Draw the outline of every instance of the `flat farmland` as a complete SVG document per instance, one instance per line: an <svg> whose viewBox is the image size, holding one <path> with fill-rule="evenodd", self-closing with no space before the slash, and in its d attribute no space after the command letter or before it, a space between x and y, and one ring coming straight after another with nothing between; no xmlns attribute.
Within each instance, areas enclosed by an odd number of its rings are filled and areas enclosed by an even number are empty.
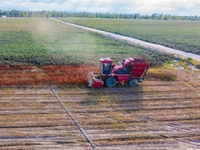
<svg viewBox="0 0 200 150"><path fill-rule="evenodd" d="M181 50L187 52L198 54L200 54L200 40L199 42L200 36L200 22L190 21L171 21L149 20L143 20L121 19L105 19L83 18L59 18L63 21L90 27L115 33L131 37L152 43L154 43L162 45L179 50Z"/></svg>
<svg viewBox="0 0 200 150"><path fill-rule="evenodd" d="M155 65L159 65L171 59L169 56L155 52L144 50L106 37L99 34L90 32L56 22L50 19L36 18L7 18L5 19L0 19L0 41L1 45L0 50L0 76L1 78L0 85L13 85L62 84L86 84L87 81L85 77L89 71L98 71L99 67L99 58L111 57L115 62L122 61L123 58L128 57L139 57L144 54L148 55L151 66Z"/></svg>
<svg viewBox="0 0 200 150"><path fill-rule="evenodd" d="M157 81L149 79L141 84L134 88L119 85L115 88L110 89L106 88L102 89L91 89L81 86L52 86L52 87L62 102L81 125L85 132L95 145L97 149L170 149L183 150L194 149L196 150L200 148L200 95L199 93L200 89L199 74L186 72L182 70L178 70L179 81L168 82L164 81ZM0 149L93 149L86 139L61 105L49 86L23 86L1 87L0 94ZM189 75L191 80L187 80Z"/></svg>
<svg viewBox="0 0 200 150"><path fill-rule="evenodd" d="M51 19L29 18L8 18L6 19L0 19L0 41L1 45L0 50L0 65L33 65L37 66L50 65L77 65L86 64L95 66L99 66L97 60L104 57L110 57L117 62L122 60L125 57L137 57L143 54L147 54L152 62L158 62L162 60L168 59L168 56L161 56L165 59L160 59L158 53L149 52L133 46L107 38L99 34L89 32L73 27L56 22L52 21Z"/></svg>
<svg viewBox="0 0 200 150"><path fill-rule="evenodd" d="M141 150L146 149L173 149L177 150L181 149L200 149L200 75L199 71L173 63L167 68L162 68L160 75L165 80L170 76L174 81L161 81L152 72L155 70L150 70L146 80L135 87L131 88L124 84L119 84L114 88L91 89L87 87L86 74L90 71L99 71L99 58L104 57L110 57L116 62L120 61L125 57L137 57L143 54L148 55L151 64L157 65L167 61L172 60L170 56L147 51L103 36L76 28L61 24L50 19L26 18L8 18L6 19L0 19L0 53L0 149L4 150L31 149L53 149L93 149L92 146L98 149L137 149ZM171 72L164 75L163 72Z"/></svg>

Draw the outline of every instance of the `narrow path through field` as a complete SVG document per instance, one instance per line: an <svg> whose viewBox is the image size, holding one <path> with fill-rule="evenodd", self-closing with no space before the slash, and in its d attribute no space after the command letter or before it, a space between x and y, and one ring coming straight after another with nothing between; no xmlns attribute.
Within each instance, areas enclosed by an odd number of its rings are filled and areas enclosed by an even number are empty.
<svg viewBox="0 0 200 150"><path fill-rule="evenodd" d="M182 58L186 58L190 57L199 61L200 61L200 56L195 54L183 52L183 51L172 49L174 48L170 48L160 45L151 43L142 41L134 38L121 35L116 34L109 32L103 31L96 29L94 29L87 27L82 26L69 23L52 18L52 20L54 20L58 22L62 23L76 27L81 28L85 30L86 30L99 33L111 38L112 38L129 43L129 44L136 45L136 46L150 50L153 50L167 53L172 54L174 54Z"/></svg>

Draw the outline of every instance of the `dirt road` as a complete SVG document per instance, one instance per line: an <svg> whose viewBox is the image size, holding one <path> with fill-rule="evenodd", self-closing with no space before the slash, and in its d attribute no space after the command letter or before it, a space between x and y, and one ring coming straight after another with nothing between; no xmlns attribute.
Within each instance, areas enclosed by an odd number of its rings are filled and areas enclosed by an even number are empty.
<svg viewBox="0 0 200 150"><path fill-rule="evenodd" d="M118 39L116 40L124 41L133 45L150 50L153 50L167 53L172 54L174 54L182 58L186 58L191 57L189 58L195 59L199 61L200 61L200 56L191 53L187 53L182 51L173 49L174 48L169 48L164 46L151 43L142 41L134 38L121 35L116 34L109 32L99 30L86 27L69 23L65 22L52 18L52 20L54 20L61 23L69 25L76 27L81 28L85 30L86 30L99 33L111 38Z"/></svg>

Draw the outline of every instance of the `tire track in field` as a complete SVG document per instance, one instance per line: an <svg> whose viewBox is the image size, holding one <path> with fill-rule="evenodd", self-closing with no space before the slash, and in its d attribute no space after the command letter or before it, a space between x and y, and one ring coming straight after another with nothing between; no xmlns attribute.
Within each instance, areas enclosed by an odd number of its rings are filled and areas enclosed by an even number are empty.
<svg viewBox="0 0 200 150"><path fill-rule="evenodd" d="M66 112L74 122L81 132L85 137L90 144L94 150L97 150L97 147L96 146L90 138L85 132L81 125L80 124L76 119L71 113L70 111L66 106L61 100L60 98L52 87L50 86L51 91L52 91L58 100L59 102L62 106Z"/></svg>
<svg viewBox="0 0 200 150"><path fill-rule="evenodd" d="M175 49L160 45L147 42L139 40L134 38L121 35L115 34L113 33L100 30L87 27L82 26L69 23L52 18L51 18L52 20L68 25L76 27L93 32L96 32L106 36L112 38L129 43L130 44L134 45L138 47L145 48L145 49L154 51L163 52L165 53L178 55L179 57L186 58L191 57L189 58L195 59L199 61L200 61L200 55L198 55L181 51L179 50L175 50Z"/></svg>

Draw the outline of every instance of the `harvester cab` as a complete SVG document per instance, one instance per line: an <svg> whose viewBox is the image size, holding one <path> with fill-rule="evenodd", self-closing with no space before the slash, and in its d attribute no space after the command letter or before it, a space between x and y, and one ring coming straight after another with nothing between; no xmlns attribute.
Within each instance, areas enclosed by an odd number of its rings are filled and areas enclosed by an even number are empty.
<svg viewBox="0 0 200 150"><path fill-rule="evenodd" d="M100 61L100 73L103 75L110 75L112 70L112 60L109 58L101 58Z"/></svg>
<svg viewBox="0 0 200 150"><path fill-rule="evenodd" d="M144 60L141 58L135 58L129 57L131 58L126 58L121 62L123 63L112 64L112 59L108 58L101 58L100 61L100 73L90 72L87 77L88 79L89 87L97 88L101 88L105 85L107 87L113 87L117 84L115 83L127 83L132 87L136 86L137 82L142 82L144 79L149 68L149 63Z"/></svg>

